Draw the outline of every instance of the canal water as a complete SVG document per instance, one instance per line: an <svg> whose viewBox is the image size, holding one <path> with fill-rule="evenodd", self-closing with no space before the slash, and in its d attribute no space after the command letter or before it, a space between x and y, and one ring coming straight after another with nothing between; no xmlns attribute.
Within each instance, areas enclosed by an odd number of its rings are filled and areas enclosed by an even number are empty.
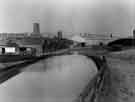
<svg viewBox="0 0 135 102"><path fill-rule="evenodd" d="M32 65L22 70L22 73L1 84L0 87L0 101L3 102L75 102L73 101L77 96L82 91L89 81L97 73L97 69L93 61L84 56L78 55L66 55L64 56L56 56Z"/></svg>

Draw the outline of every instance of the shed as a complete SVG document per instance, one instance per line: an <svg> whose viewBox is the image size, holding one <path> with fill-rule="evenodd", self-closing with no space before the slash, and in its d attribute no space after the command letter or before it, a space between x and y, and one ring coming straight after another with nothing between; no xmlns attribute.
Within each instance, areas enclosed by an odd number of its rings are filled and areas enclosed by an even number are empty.
<svg viewBox="0 0 135 102"><path fill-rule="evenodd" d="M38 38L34 37L36 38L32 37L34 38L30 37L26 37L28 38L24 38L20 40L18 40L18 43L19 47L33 48L36 49L36 55L40 55L43 51L42 47L43 43L43 39L42 38Z"/></svg>

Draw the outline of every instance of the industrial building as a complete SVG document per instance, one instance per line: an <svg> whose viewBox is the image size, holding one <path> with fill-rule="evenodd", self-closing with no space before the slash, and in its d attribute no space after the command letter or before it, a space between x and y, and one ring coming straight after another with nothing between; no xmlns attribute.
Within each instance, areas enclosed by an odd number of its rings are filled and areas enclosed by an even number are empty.
<svg viewBox="0 0 135 102"><path fill-rule="evenodd" d="M22 53L26 54L26 52L30 52L30 48L31 50L31 54L33 54L37 56L38 56L45 52L55 51L59 49L63 49L69 47L69 45L73 42L69 40L63 38L62 33L62 31L60 30L58 31L57 36L52 37L54 38L47 37L43 37L41 33L40 32L40 27L39 23L33 23L33 32L31 33L0 33L0 45L2 49L1 50L1 55L2 53L4 54L8 46L12 44L13 49L11 48L10 47L11 53L18 54L22 54ZM14 51L12 50L15 49Z"/></svg>
<svg viewBox="0 0 135 102"><path fill-rule="evenodd" d="M34 54L33 51L34 53L35 51L35 55L39 55L43 52L42 49L43 42L44 38L40 35L40 30L39 25L38 23L34 23L33 26L33 32L31 34L25 33L1 33L0 36L0 49L1 53L0 51L1 54L5 54L6 52L14 54L22 54L22 51L25 55L27 53L25 52L30 52L31 50L31 54ZM12 47L11 45L12 43Z"/></svg>

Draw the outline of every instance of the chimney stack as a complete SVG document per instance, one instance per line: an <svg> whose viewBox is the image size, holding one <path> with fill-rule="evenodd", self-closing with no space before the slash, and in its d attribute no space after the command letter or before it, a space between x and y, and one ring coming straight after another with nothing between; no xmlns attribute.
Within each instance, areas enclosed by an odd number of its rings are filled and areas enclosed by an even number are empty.
<svg viewBox="0 0 135 102"><path fill-rule="evenodd" d="M39 23L33 23L33 33L35 34L39 34L40 32L40 27Z"/></svg>
<svg viewBox="0 0 135 102"><path fill-rule="evenodd" d="M58 35L57 35L59 39L62 39L62 31L60 29L58 32Z"/></svg>
<svg viewBox="0 0 135 102"><path fill-rule="evenodd" d="M135 29L133 29L133 37L135 40Z"/></svg>

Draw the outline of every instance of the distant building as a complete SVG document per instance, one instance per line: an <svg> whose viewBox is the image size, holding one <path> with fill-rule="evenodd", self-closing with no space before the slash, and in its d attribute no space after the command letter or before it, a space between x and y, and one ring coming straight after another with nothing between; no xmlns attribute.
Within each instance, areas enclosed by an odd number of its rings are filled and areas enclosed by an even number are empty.
<svg viewBox="0 0 135 102"><path fill-rule="evenodd" d="M29 37L42 37L40 33L40 27L39 23L33 23L33 32L31 33L0 33L0 40L12 39L16 40L14 39L19 39Z"/></svg>
<svg viewBox="0 0 135 102"><path fill-rule="evenodd" d="M22 39L17 41L17 42L20 48L21 47L31 48L35 49L36 55L38 55L42 54L43 50L42 47L44 40L43 38L34 38L29 37Z"/></svg>
<svg viewBox="0 0 135 102"><path fill-rule="evenodd" d="M1 43L0 46L0 54L18 54L19 49L18 51L18 45L15 43L11 43L13 42L9 43L8 42L6 43Z"/></svg>
<svg viewBox="0 0 135 102"><path fill-rule="evenodd" d="M21 38L28 37L30 35L27 33L0 33L0 40L4 40L12 38L11 39L13 38L16 39L17 38Z"/></svg>
<svg viewBox="0 0 135 102"><path fill-rule="evenodd" d="M39 23L33 23L33 33L36 34L40 34L40 27Z"/></svg>
<svg viewBox="0 0 135 102"><path fill-rule="evenodd" d="M133 37L135 40L135 28L133 31Z"/></svg>
<svg viewBox="0 0 135 102"><path fill-rule="evenodd" d="M85 39L87 44L90 45L100 45L102 42L102 44L106 44L111 41L115 40L119 38L118 36L113 36L111 32L111 34L93 34L83 33L85 34L81 34L79 35Z"/></svg>
<svg viewBox="0 0 135 102"><path fill-rule="evenodd" d="M58 33L57 37L60 39L62 39L62 31L60 31L62 30L58 31Z"/></svg>
<svg viewBox="0 0 135 102"><path fill-rule="evenodd" d="M86 42L84 38L78 35L73 35L75 36L72 36L71 40L73 41L73 45L70 47L80 47L78 46L84 47Z"/></svg>
<svg viewBox="0 0 135 102"><path fill-rule="evenodd" d="M31 37L42 37L41 33L40 32L40 27L39 23L33 23L33 32L31 33Z"/></svg>
<svg viewBox="0 0 135 102"><path fill-rule="evenodd" d="M74 35L71 39L72 40L75 42L79 43L84 42L86 42L84 38L78 35Z"/></svg>
<svg viewBox="0 0 135 102"><path fill-rule="evenodd" d="M2 45L2 47L4 42L6 44L8 42L10 45L10 42L9 41L14 42L19 46L15 48L19 48L19 54L20 52L22 53L26 52L31 49L31 50L36 52L36 55L39 55L43 53L44 52L46 52L46 48L49 51L55 51L56 49L65 48L63 47L68 46L68 43L65 44L63 38L62 31L58 31L57 35L56 37L52 36L54 37L44 37L41 35L45 33L40 33L40 27L39 23L33 23L33 32L31 33L0 33L0 45ZM54 34L48 34L49 36ZM4 45L6 47L7 45ZM43 51L44 49L45 51ZM66 43L66 40L65 41Z"/></svg>
<svg viewBox="0 0 135 102"><path fill-rule="evenodd" d="M42 46L44 38L41 36L40 31L40 27L39 23L33 23L33 32L29 34L30 33L1 33L0 36L0 45L4 46L2 45L6 46L4 47L9 46L10 43L15 42L19 47L20 48L23 50L34 49L36 50L36 55L40 55L43 51L42 50ZM8 46L7 44L8 42Z"/></svg>
<svg viewBox="0 0 135 102"><path fill-rule="evenodd" d="M15 54L16 52L16 48L14 47L3 46L5 45L1 46L0 47L0 54L10 54L8 53L12 54Z"/></svg>

